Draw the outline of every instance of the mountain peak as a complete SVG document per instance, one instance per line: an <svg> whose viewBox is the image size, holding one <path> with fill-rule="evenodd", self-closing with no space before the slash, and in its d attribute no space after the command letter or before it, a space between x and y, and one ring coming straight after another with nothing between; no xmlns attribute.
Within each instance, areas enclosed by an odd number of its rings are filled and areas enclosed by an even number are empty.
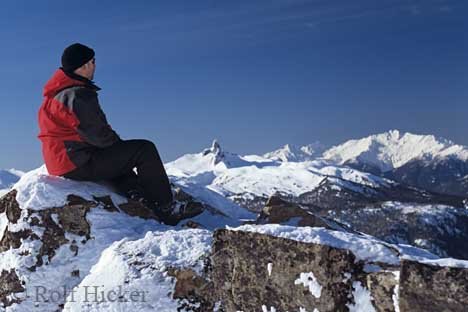
<svg viewBox="0 0 468 312"><path fill-rule="evenodd" d="M203 153L202 151L203 156L211 155L214 157L214 161L213 162L215 165L223 161L223 160L225 156L220 144L219 143L217 139L214 139L211 147L203 150Z"/></svg>
<svg viewBox="0 0 468 312"><path fill-rule="evenodd" d="M300 147L291 144L287 144L280 148L272 152L267 153L262 156L265 158L285 162L300 162L305 161L312 160L321 154L325 149L323 145L319 142L316 142Z"/></svg>
<svg viewBox="0 0 468 312"><path fill-rule="evenodd" d="M396 129L392 129L394 130L388 130L390 131L386 132L390 138L394 140L398 140L400 137L400 131Z"/></svg>

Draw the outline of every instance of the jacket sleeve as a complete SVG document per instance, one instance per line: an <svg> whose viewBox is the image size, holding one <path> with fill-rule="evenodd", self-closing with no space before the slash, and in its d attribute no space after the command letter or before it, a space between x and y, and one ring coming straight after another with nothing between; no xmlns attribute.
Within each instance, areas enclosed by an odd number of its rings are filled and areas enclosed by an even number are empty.
<svg viewBox="0 0 468 312"><path fill-rule="evenodd" d="M99 104L96 91L85 87L80 87L75 91L75 95L73 98L71 108L79 122L77 127L77 131L81 138L86 142L97 147L102 148L110 146L121 139L119 136L111 127L108 123L106 117Z"/></svg>

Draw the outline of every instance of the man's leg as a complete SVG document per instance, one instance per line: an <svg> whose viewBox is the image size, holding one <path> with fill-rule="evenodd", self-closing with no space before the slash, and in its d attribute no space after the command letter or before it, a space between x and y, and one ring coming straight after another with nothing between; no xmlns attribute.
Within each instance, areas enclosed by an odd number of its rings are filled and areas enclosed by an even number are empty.
<svg viewBox="0 0 468 312"><path fill-rule="evenodd" d="M139 183L137 174L132 170L130 170L130 171L126 173L115 178L109 180L112 185L116 190L116 192L122 194L122 195L127 196L130 191L136 191L142 195L146 194L145 193L144 189L142 187Z"/></svg>
<svg viewBox="0 0 468 312"><path fill-rule="evenodd" d="M116 187L121 190L125 190L136 185L141 186L146 199L152 202L156 202L160 205L165 205L172 202L172 193L168 178L156 147L151 141L145 140L127 140L120 141L107 148L98 149L94 151L90 160L84 167L63 176L74 179L98 181L101 180L108 180L116 183ZM134 175L133 168L137 168L138 175Z"/></svg>

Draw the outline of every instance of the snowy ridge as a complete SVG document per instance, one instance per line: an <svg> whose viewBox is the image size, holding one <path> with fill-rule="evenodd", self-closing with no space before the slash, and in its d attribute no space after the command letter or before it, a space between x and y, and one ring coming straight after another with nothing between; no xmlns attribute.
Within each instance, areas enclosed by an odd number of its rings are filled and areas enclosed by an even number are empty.
<svg viewBox="0 0 468 312"><path fill-rule="evenodd" d="M262 156L265 158L279 161L288 162L300 162L313 160L323 153L326 147L319 142L315 142L315 143L299 147L293 145L287 144L281 148L272 152L267 153Z"/></svg>
<svg viewBox="0 0 468 312"><path fill-rule="evenodd" d="M428 251L407 245L397 245L385 243L368 235L358 235L344 232L329 230L323 228L309 227L298 227L286 225L270 224L264 225L245 225L235 228L228 228L231 230L254 232L295 240L308 243L313 243L332 246L338 248L347 249L353 252L357 259L367 261L381 262L395 265L399 264L400 258L428 261L439 259L436 255L432 254ZM458 260L460 261L452 262L464 267L468 267L468 261ZM396 251L402 254L397 255Z"/></svg>
<svg viewBox="0 0 468 312"><path fill-rule="evenodd" d="M363 163L375 166L383 172L397 168L412 160L417 159L432 160L438 158L451 157L455 157L464 161L468 160L468 148L464 146L456 144L449 140L438 138L432 135L419 135L408 133L401 133L397 130L392 130L384 133L369 136L365 138L354 140L350 140L340 145L331 148L323 153L323 158L340 165L348 163Z"/></svg>

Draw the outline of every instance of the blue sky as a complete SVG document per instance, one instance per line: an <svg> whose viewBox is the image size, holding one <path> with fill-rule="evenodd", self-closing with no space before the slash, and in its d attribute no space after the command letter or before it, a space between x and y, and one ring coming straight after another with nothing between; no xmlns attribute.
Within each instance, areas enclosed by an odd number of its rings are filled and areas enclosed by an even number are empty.
<svg viewBox="0 0 468 312"><path fill-rule="evenodd" d="M227 150L242 154L265 153L287 143L302 145L318 140L328 145L392 129L443 136L461 144L468 144L468 3L462 0L307 1L303 0L242 1L1 1L0 7L1 69L0 101L2 118L0 124L0 168L32 169L42 164L37 123L37 111L41 103L43 86L58 66L63 49L71 43L80 42L95 48L97 68L94 81L102 88L99 98L110 123L124 139L145 138L155 142L164 161L172 160L183 154L201 151L216 137Z"/></svg>

